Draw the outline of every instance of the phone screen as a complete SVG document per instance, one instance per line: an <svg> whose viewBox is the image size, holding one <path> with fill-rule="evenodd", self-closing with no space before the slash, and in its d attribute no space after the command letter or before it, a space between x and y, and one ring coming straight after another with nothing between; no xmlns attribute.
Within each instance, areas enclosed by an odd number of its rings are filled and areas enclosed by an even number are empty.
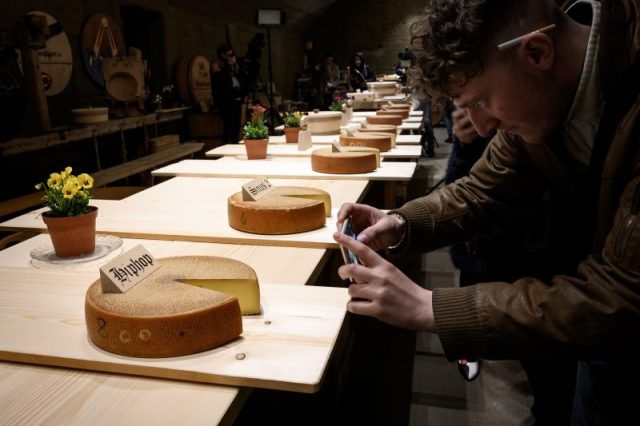
<svg viewBox="0 0 640 426"><path fill-rule="evenodd" d="M358 258L354 253L343 246L340 246L344 262L346 263L361 264ZM343 223L342 227L340 230L340 232L349 236L354 239L356 239L357 235L355 231L352 226L350 218L347 218Z"/></svg>

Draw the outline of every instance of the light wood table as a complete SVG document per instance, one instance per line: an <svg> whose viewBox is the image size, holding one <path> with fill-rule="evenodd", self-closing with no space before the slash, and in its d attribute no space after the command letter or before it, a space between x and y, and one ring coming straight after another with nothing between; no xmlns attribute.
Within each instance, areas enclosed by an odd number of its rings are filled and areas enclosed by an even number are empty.
<svg viewBox="0 0 640 426"><path fill-rule="evenodd" d="M0 299L8 303L3 311L4 329L11 328L16 335L12 337L3 330L0 334L0 359L51 364L77 368L75 360L51 359L48 351L65 351L54 346L78 346L83 348L83 356L95 352L111 358L122 358L99 351L84 338L83 294L88 284L98 278L98 267L121 252L141 243L156 257L183 255L204 255L229 257L249 263L256 271L260 281L272 287L279 281L285 290L304 283L313 275L325 250L240 246L217 244L124 239L122 248L102 259L82 264L68 265L32 264L29 252L35 248L51 244L48 235L40 235L0 252ZM231 424L250 392L249 388L234 387L74 370L5 362L0 362L0 424L144 424L152 419L154 424L169 425L180 423L186 425ZM15 340L19 348L32 347L35 353L6 351ZM252 322L261 322L268 313L267 301L263 300L264 314ZM213 356L210 352L225 351L238 345L227 345L223 349L207 352L202 356ZM282 303L290 303L289 291L284 291ZM292 260L273 263L274 258ZM145 360L154 367L158 360ZM118 371L114 366L109 365L105 370ZM327 362L322 361L317 364L323 369ZM297 268L289 267L294 258ZM38 309L49 313L37 314ZM308 333L312 340L318 336ZM196 355L179 359L193 359ZM80 360L81 365L91 360Z"/></svg>
<svg viewBox="0 0 640 426"><path fill-rule="evenodd" d="M30 425L41 424L75 426L98 425L143 425L152 423L156 426L173 426L178 424L188 426L202 426L216 424L232 424L250 392L249 388L242 388L150 378L137 377L6 362L0 362L0 425Z"/></svg>
<svg viewBox="0 0 640 426"><path fill-rule="evenodd" d="M402 134L398 134L396 141L396 145L419 145L421 136L420 135ZM312 136L312 140L313 144L330 144L335 141L339 143L339 135L318 135ZM286 143L284 135L280 135L276 136L269 136L269 144L284 144ZM242 145L243 141L240 142Z"/></svg>
<svg viewBox="0 0 640 426"><path fill-rule="evenodd" d="M341 331L349 298L346 288L260 283L262 314L243 317L243 332L240 337L216 349L181 357L148 359L118 356L95 347L88 339L84 319L84 300L87 287L99 277L98 269L90 273L73 271L41 270L34 271L2 267L0 271L0 300L6 300L0 323L0 360L24 362L117 373L237 386L244 386L309 393L319 390L332 351Z"/></svg>
<svg viewBox="0 0 640 426"><path fill-rule="evenodd" d="M413 121L403 120L402 124L398 126L398 130L402 132L405 132L414 133L419 131L421 124L421 120L419 121Z"/></svg>
<svg viewBox="0 0 640 426"><path fill-rule="evenodd" d="M224 157L217 160L184 160L156 170L151 173L155 176L181 176L204 177L245 177L266 176L270 178L291 179L313 179L317 182L323 180L334 180L345 181L365 179L375 181L410 181L416 168L415 163L405 162L382 162L380 167L375 171L367 173L349 174L334 174L314 172L311 168L311 162L309 158L290 158L276 157L264 160L245 160L232 157Z"/></svg>
<svg viewBox="0 0 640 426"><path fill-rule="evenodd" d="M406 187L415 172L416 162L382 162L380 167L374 172L358 174L329 174L319 173L312 170L310 159L304 158L287 158L277 157L265 160L240 160L233 157L224 157L217 160L186 160L152 171L152 176L186 176L209 177L245 177L266 176L270 178L299 179L315 179L319 180L330 179L344 181L363 179L374 181L381 181L385 183L385 208L393 208L403 203L406 198Z"/></svg>
<svg viewBox="0 0 640 426"><path fill-rule="evenodd" d="M228 225L227 206L228 197L241 190L241 186L251 178L228 178L212 179L192 177L182 177L167 181L119 201L92 200L91 204L99 208L96 230L100 233L136 238L211 242L222 243L317 248L338 248L337 243L333 239L333 233L336 228L336 211L343 203L361 201L369 184L367 180L340 181L331 180L269 179L276 185L302 186L323 189L331 194L334 210L332 216L328 217L325 227L308 232L284 235L258 235L235 230ZM0 230L18 231L27 229L45 233L46 228L40 215L47 208L42 208L1 223ZM222 160L201 160L215 164Z"/></svg>
<svg viewBox="0 0 640 426"><path fill-rule="evenodd" d="M326 148L326 144L316 144L311 148L306 150L300 151L295 143L289 144L273 144L268 147L267 155L273 157L298 157L309 158L312 152L317 149ZM383 160L416 160L421 156L421 145L396 145L396 147L388 151L380 153ZM225 157L237 157L241 159L246 158L246 150L244 146L240 144L226 144L218 147L206 152L205 156L214 158Z"/></svg>
<svg viewBox="0 0 640 426"><path fill-rule="evenodd" d="M158 258L174 256L216 256L232 258L246 263L252 266L256 273L260 282L276 282L289 285L302 285L315 283L327 259L327 250L320 249L285 247L224 244L199 242L122 238L123 244L121 248L106 257L95 261L65 266L44 265L47 270L81 272L94 272L104 263L119 254L134 247L138 244L142 244L153 256ZM51 245L49 234L40 234L21 243L0 251L0 267L18 268L34 272L38 270L32 263L30 252L37 248ZM289 266L295 262L296 268ZM281 260L275 263L273 259Z"/></svg>

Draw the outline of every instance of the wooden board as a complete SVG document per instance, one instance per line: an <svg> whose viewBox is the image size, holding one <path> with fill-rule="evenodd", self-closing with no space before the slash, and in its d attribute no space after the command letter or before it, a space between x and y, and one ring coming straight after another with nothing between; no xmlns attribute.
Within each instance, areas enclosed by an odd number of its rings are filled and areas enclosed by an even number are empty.
<svg viewBox="0 0 640 426"><path fill-rule="evenodd" d="M122 248L103 258L91 262L68 265L51 265L39 263L33 263L29 253L34 249L45 246L51 247L49 234L41 234L21 243L0 251L0 266L5 267L33 270L34 265L43 270L74 272L94 272L102 265L121 253L141 244L155 257L188 256L217 256L226 257L241 261L251 265L261 282L275 282L291 285L302 285L315 283L316 277L320 274L327 256L326 250L320 249L285 247L220 244L211 243L124 238ZM295 261L295 269L289 266ZM281 261L274 262L274 258Z"/></svg>
<svg viewBox="0 0 640 426"><path fill-rule="evenodd" d="M308 186L325 190L331 194L335 209L324 228L304 233L284 235L259 235L238 231L228 226L227 213L227 198L235 192L239 192L242 184L249 179L209 179L184 177L170 180L120 201L92 200L91 204L100 207L96 226L98 232L133 238L160 239L258 245L269 245L291 247L324 248L338 248L332 236L336 228L335 215L339 206L346 202L359 202L368 186L368 181L358 180L337 183L332 180L320 180L316 181L280 179L270 180L276 185ZM46 209L42 208L15 218L0 224L0 229L9 230L19 230L28 229L44 233L46 229L40 215Z"/></svg>
<svg viewBox="0 0 640 426"><path fill-rule="evenodd" d="M245 177L266 176L271 178L292 179L307 179L312 178L322 180L326 179L335 180L358 180L367 179L373 181L410 181L416 168L416 163L410 162L394 162L386 161L374 172L358 174L328 174L316 172L311 169L311 163L310 159L287 158L277 157L265 160L241 160L230 157L224 157L217 160L184 160L153 171L151 175L160 176L227 177Z"/></svg>
<svg viewBox="0 0 640 426"><path fill-rule="evenodd" d="M110 372L239 386L257 387L311 393L319 389L331 354L342 327L348 295L347 289L260 283L262 315L242 317L244 331L241 337L219 348L201 353L182 357L158 359L142 359L119 356L98 349L88 341L84 319L84 300L86 289L98 276L97 269L90 273L34 270L0 267L0 300L4 300L0 328L0 360L15 361Z"/></svg>
<svg viewBox="0 0 640 426"><path fill-rule="evenodd" d="M396 140L396 145L419 145L420 141L421 135L413 135L399 134ZM324 135L317 135L312 137L313 144L331 144L334 140L339 142L339 135L332 135L328 136ZM279 136L269 136L269 144L286 144L285 139L283 134ZM244 143L240 140L240 144Z"/></svg>
<svg viewBox="0 0 640 426"><path fill-rule="evenodd" d="M7 425L45 424L70 426L103 425L147 424L152 420L155 426L231 424L250 390L241 388L118 375L12 363L0 362L0 424Z"/></svg>
<svg viewBox="0 0 640 426"><path fill-rule="evenodd" d="M315 144L312 148L302 151L299 150L297 144L274 144L268 147L268 155L275 157L294 157L309 158L312 152L317 149L326 148L326 144ZM420 157L422 148L418 145L402 145L380 154L382 159L396 160L398 159L409 160L414 160ZM240 144L226 144L206 152L205 156L214 158L223 157L241 157L246 156L246 151L244 146Z"/></svg>

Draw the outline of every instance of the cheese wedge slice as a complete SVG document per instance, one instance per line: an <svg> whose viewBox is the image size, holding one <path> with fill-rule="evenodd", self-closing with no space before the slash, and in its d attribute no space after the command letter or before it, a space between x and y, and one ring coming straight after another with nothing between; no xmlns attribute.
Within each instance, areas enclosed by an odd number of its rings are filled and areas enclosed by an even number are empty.
<svg viewBox="0 0 640 426"><path fill-rule="evenodd" d="M229 224L232 228L246 232L271 235L280 234L289 234L309 231L323 227L326 222L326 217L331 215L331 203L330 194L318 188L282 186L274 188L270 193L256 201L244 201L240 192L232 195L228 200L228 216Z"/></svg>
<svg viewBox="0 0 640 426"><path fill-rule="evenodd" d="M380 161L380 151L374 148L360 147L345 147L342 152L332 152L331 148L325 148L316 150L312 152L311 157L312 169L317 172L324 173L347 174L366 173L374 171L379 167Z"/></svg>
<svg viewBox="0 0 640 426"><path fill-rule="evenodd" d="M87 291L85 299L85 318L89 337L96 346L109 352L121 355L147 358L180 356L212 349L237 338L242 332L242 318L238 298L230 294L186 284L189 280L204 281L253 281L255 285L238 284L234 287L242 287L252 298L251 304L259 306L259 292L246 288L257 287L257 276L251 267L239 261L218 257L188 256L156 259L161 267L125 293L103 293L99 280L92 284Z"/></svg>
<svg viewBox="0 0 640 426"><path fill-rule="evenodd" d="M260 305L260 291L257 279L179 279L181 283L187 284L236 296L239 302L242 315L260 314L261 310Z"/></svg>

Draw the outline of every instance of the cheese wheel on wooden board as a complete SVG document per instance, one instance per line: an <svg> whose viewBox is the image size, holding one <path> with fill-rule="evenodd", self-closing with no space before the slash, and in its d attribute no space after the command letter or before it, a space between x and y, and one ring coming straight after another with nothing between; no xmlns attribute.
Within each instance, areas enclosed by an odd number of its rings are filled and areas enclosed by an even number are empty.
<svg viewBox="0 0 640 426"><path fill-rule="evenodd" d="M364 147L375 148L382 152L390 151L393 147L393 140L394 136L386 133L362 133L355 136L348 136L340 135L340 145L347 147Z"/></svg>
<svg viewBox="0 0 640 426"><path fill-rule="evenodd" d="M378 115L374 116L370 116L366 117L367 124L380 125L394 125L398 126L402 124L403 119L401 115Z"/></svg>
<svg viewBox="0 0 640 426"><path fill-rule="evenodd" d="M368 126L357 129L360 132L368 132L383 133L387 133L397 135L398 133L398 126L394 125L368 125Z"/></svg>
<svg viewBox="0 0 640 426"><path fill-rule="evenodd" d="M411 109L411 105L409 104L388 104L386 105L382 105L382 110L388 111L399 110L405 110L410 111Z"/></svg>
<svg viewBox="0 0 640 426"><path fill-rule="evenodd" d="M398 115L402 117L403 119L407 119L409 116L409 110L393 110L391 111L378 111L377 110L376 115L381 116L389 116Z"/></svg>
<svg viewBox="0 0 640 426"><path fill-rule="evenodd" d="M236 260L218 257L194 256L155 259L161 267L124 293L103 293L100 280L93 283L87 291L85 301L85 313L86 325L91 341L100 348L119 355L149 358L181 356L213 349L237 338L242 332L241 308L237 297L228 292L237 292L251 312L259 313L259 290L257 276L251 267ZM226 293L210 289L217 285L224 286Z"/></svg>
<svg viewBox="0 0 640 426"><path fill-rule="evenodd" d="M325 148L316 150L312 152L311 157L312 169L317 172L321 173L344 174L368 173L376 170L379 166L380 161L379 150L374 148L362 147L344 147L342 152L333 152L331 148Z"/></svg>
<svg viewBox="0 0 640 426"><path fill-rule="evenodd" d="M243 201L242 192L237 193L228 198L228 216L229 224L232 228L249 233L272 235L306 232L323 227L326 222L326 217L331 215L331 205L330 194L325 191L316 188L285 186L275 186L271 192L256 201Z"/></svg>

